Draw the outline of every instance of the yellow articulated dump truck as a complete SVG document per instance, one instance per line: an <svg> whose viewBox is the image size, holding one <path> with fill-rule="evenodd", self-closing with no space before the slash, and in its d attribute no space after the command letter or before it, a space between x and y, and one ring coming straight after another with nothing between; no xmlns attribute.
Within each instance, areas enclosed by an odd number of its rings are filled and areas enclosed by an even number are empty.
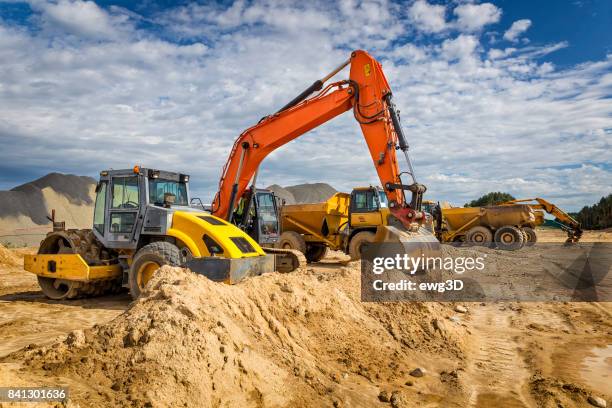
<svg viewBox="0 0 612 408"><path fill-rule="evenodd" d="M424 201L423 206L424 210L432 215L431 227L438 239L442 242L466 242L477 245L490 246L494 245L500 249L509 250L519 249L526 245L533 245L537 240L535 229L538 218L532 208L527 205L520 204L487 206L483 207L451 207L447 205L439 205L432 201Z"/></svg>
<svg viewBox="0 0 612 408"><path fill-rule="evenodd" d="M281 209L281 229L282 233L278 244L281 248L298 250L304 253L308 262L316 262L324 257L328 248L341 251L349 255L353 261L361 258L362 245L366 242L393 242L403 244L407 244L401 233L397 232L393 224L385 192L381 188L371 186L355 188L350 194L344 193L337 193L324 202L312 204L305 204L283 205ZM429 240L424 236L420 241L427 249ZM416 236L412 241L421 239Z"/></svg>

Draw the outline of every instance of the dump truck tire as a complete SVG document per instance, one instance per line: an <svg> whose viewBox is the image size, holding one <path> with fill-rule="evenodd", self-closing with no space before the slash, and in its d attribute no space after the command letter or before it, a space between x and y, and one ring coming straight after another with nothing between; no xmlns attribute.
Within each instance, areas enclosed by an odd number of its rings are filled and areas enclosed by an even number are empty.
<svg viewBox="0 0 612 408"><path fill-rule="evenodd" d="M374 242L375 236L374 232L366 231L362 231L353 236L349 244L349 255L352 261L361 259L361 248L364 243L369 242Z"/></svg>
<svg viewBox="0 0 612 408"><path fill-rule="evenodd" d="M537 235L534 229L530 227L523 227L523 230L527 237L527 239L525 243L525 245L529 246L533 246L537 241Z"/></svg>
<svg viewBox="0 0 612 408"><path fill-rule="evenodd" d="M305 255L308 263L317 262L324 258L327 252L327 246L319 244L307 244L307 247Z"/></svg>
<svg viewBox="0 0 612 408"><path fill-rule="evenodd" d="M279 242L279 247L285 249L290 249L297 250L306 255L307 249L306 243L302 235L294 231L286 231L281 234Z"/></svg>
<svg viewBox="0 0 612 408"><path fill-rule="evenodd" d="M511 226L503 226L496 231L494 237L497 245L499 249L506 250L517 250L523 247L524 243L524 237L522 231L518 228Z"/></svg>
<svg viewBox="0 0 612 408"><path fill-rule="evenodd" d="M139 249L134 257L129 273L129 283L130 293L133 299L137 299L156 270L165 265L179 266L181 263L181 254L179 248L170 242L160 241L148 244Z"/></svg>
<svg viewBox="0 0 612 408"><path fill-rule="evenodd" d="M493 240L493 234L489 228L482 226L477 226L472 228L467 232L466 237L467 242L478 245L486 246L490 244Z"/></svg>

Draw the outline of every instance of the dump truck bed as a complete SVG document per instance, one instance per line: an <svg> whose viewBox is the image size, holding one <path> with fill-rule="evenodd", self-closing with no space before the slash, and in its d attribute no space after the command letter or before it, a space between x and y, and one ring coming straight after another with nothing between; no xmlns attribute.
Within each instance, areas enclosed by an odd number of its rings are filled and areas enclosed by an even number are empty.
<svg viewBox="0 0 612 408"><path fill-rule="evenodd" d="M497 228L507 225L526 225L535 223L535 217L530 207L526 205L509 205L505 206L471 207L444 208L442 210L444 218L451 230L457 230L470 222L470 227L479 225L488 227Z"/></svg>
<svg viewBox="0 0 612 408"><path fill-rule="evenodd" d="M281 223L282 231L294 231L304 235L307 241L319 241L328 243L332 242L337 243L334 237L339 234L341 228L347 223L349 210L350 198L350 194L344 193L336 193L331 198L324 202L312 204L302 204L284 205L281 210Z"/></svg>

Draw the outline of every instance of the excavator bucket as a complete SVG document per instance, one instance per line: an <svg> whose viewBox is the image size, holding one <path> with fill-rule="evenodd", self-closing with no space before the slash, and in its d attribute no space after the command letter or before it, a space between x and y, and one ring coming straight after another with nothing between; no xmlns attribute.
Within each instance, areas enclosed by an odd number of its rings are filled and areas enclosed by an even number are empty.
<svg viewBox="0 0 612 408"><path fill-rule="evenodd" d="M441 256L440 243L432 233L426 229L422 227L415 231L410 231L394 226L378 226L373 243L376 245L376 255L389 257L398 254L402 255L406 254L410 257L436 257Z"/></svg>

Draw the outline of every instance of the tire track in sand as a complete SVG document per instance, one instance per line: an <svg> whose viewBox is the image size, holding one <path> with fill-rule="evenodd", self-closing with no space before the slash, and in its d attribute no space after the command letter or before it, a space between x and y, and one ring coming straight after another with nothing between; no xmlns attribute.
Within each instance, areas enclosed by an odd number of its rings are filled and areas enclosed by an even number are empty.
<svg viewBox="0 0 612 408"><path fill-rule="evenodd" d="M511 310L499 310L499 305L492 304L484 306L475 306L470 311L472 318L470 324L474 340L471 351L470 362L467 373L472 386L469 396L469 406L479 408L496 406L507 408L521 408L533 406L530 399L526 394L524 386L529 378L529 373L523 361L518 352L518 345L514 338L519 333L510 326Z"/></svg>

